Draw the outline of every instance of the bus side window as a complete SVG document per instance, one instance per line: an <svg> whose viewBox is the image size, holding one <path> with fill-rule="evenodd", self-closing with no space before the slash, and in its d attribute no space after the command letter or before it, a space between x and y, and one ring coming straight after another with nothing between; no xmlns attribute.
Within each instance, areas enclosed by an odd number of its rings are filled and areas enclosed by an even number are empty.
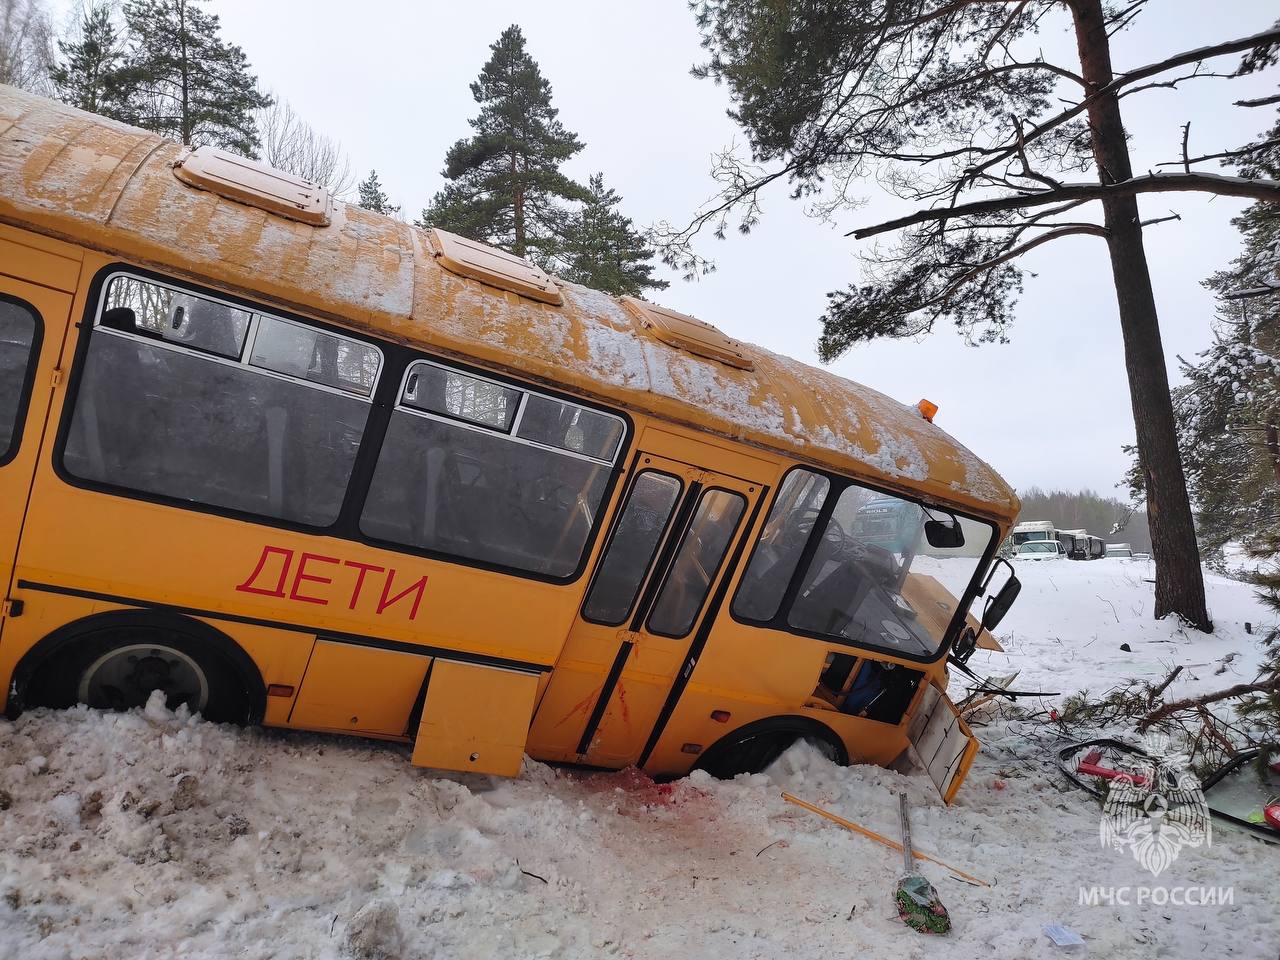
<svg viewBox="0 0 1280 960"><path fill-rule="evenodd" d="M176 500L317 526L329 526L337 519L369 412L368 396L381 355L373 346L287 322L301 346L315 354L355 356L353 383L297 368L254 350L253 366L240 358L253 318L262 333L286 322L131 277L118 276L110 280L101 318L91 332L63 457L64 469L80 479ZM137 334L120 329L126 310L134 313Z"/></svg>
<svg viewBox="0 0 1280 960"><path fill-rule="evenodd" d="M793 469L787 475L774 501L732 605L733 614L742 619L761 622L770 621L776 616L787 588L794 574L818 514L830 489L830 481L821 475L802 469Z"/></svg>
<svg viewBox="0 0 1280 960"><path fill-rule="evenodd" d="M434 361L420 360L410 366L379 454L359 525L367 537L460 558L558 578L573 576L597 517L621 443L611 440L606 422L617 425L618 441L626 431L622 419L451 368ZM538 429L525 430L525 417Z"/></svg>
<svg viewBox="0 0 1280 960"><path fill-rule="evenodd" d="M0 300L0 463L8 462L16 446L14 441L19 432L19 418L23 404L23 397L29 378L37 325L36 315L30 307Z"/></svg>

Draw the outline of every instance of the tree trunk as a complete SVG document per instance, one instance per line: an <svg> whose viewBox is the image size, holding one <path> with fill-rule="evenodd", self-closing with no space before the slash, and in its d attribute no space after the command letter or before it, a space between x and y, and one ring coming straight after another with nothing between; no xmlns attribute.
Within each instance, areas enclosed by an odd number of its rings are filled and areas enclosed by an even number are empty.
<svg viewBox="0 0 1280 960"><path fill-rule="evenodd" d="M1125 353L1139 459L1145 485L1156 573L1155 618L1177 614L1196 629L1211 632L1193 520L1178 446L1167 372L1136 197L1114 197L1102 201ZM1091 140L1101 182L1112 183L1132 178L1131 164L1117 97L1113 95L1096 100L1088 109ZM1100 0L1070 0L1082 70L1089 94L1113 81L1109 44Z"/></svg>
<svg viewBox="0 0 1280 960"><path fill-rule="evenodd" d="M187 51L187 28L185 20L185 6L180 4L178 9L179 21L180 51L179 55L181 75L181 140L184 145L191 146L193 137L189 99L190 95L189 84L190 75Z"/></svg>
<svg viewBox="0 0 1280 960"><path fill-rule="evenodd" d="M517 157L513 150L511 157L511 168L513 188L513 231L514 235L513 252L517 257L524 257L526 253L526 244L524 206L524 186L520 174Z"/></svg>
<svg viewBox="0 0 1280 960"><path fill-rule="evenodd" d="M1265 425L1265 443L1277 483L1280 484L1280 426L1273 420Z"/></svg>

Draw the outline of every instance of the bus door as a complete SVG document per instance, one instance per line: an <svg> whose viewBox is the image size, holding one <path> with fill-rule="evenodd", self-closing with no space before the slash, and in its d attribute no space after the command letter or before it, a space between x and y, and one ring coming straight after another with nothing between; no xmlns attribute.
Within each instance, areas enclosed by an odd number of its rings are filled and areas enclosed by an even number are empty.
<svg viewBox="0 0 1280 960"><path fill-rule="evenodd" d="M541 757L612 767L626 766L639 760L678 676L692 669L690 651L717 587L730 573L728 560L744 532L763 485L643 451L637 455L625 495L591 579L580 611L536 716L529 740Z"/></svg>
<svg viewBox="0 0 1280 960"><path fill-rule="evenodd" d="M0 631L8 618L21 612L9 598L16 552L55 379L61 379L57 361L70 312L79 265L77 261L7 239L18 232L0 229L0 505L0 584L5 601L0 608Z"/></svg>

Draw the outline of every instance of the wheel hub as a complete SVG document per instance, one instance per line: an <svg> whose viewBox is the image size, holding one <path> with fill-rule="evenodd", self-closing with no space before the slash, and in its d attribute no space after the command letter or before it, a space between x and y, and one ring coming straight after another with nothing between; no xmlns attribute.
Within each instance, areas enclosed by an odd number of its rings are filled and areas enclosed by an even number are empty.
<svg viewBox="0 0 1280 960"><path fill-rule="evenodd" d="M105 653L86 669L81 678L78 700L90 706L101 709L125 710L145 705L153 690L159 690L165 695L167 708L174 709L184 703L194 712L203 711L208 701L209 687L204 672L194 660L183 652L163 644L133 644L116 648Z"/></svg>

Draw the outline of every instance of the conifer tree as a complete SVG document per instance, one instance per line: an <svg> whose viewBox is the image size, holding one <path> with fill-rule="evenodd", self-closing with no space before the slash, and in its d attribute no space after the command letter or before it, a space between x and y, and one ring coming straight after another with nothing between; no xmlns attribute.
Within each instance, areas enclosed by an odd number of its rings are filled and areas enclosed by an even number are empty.
<svg viewBox="0 0 1280 960"><path fill-rule="evenodd" d="M491 46L492 55L470 89L481 110L470 122L475 135L457 141L448 151L443 175L448 182L417 221L420 226L437 227L505 249L546 266L552 263L561 251L568 213L562 201L587 201L589 192L559 171L560 165L583 149L583 143L557 119L558 110L551 105L551 86L525 48L525 39L519 27L512 25Z"/></svg>
<svg viewBox="0 0 1280 960"><path fill-rule="evenodd" d="M589 179L589 197L578 212L571 217L566 234L562 257L564 266L560 273L568 280L618 295L640 296L645 289L665 289L669 283L652 277L654 250L647 246L645 236L633 227L632 221L616 209L621 200L614 190L604 186L602 173L597 173Z"/></svg>
<svg viewBox="0 0 1280 960"><path fill-rule="evenodd" d="M125 41L113 20L110 6L101 2L92 2L84 8L78 27L78 35L57 42L61 57L50 73L60 99L80 109L119 119L126 117L121 71L124 66Z"/></svg>
<svg viewBox="0 0 1280 960"><path fill-rule="evenodd" d="M371 170L369 176L358 185L358 198L357 205L373 212L388 216L396 216L401 209L399 205L392 204L382 186L375 170Z"/></svg>
<svg viewBox="0 0 1280 960"><path fill-rule="evenodd" d="M256 158L260 142L252 111L265 108L272 99L259 91L242 48L223 41L218 15L205 12L195 0L134 0L125 5L124 14L130 38L130 50L122 77L131 122L192 146L212 145Z"/></svg>

